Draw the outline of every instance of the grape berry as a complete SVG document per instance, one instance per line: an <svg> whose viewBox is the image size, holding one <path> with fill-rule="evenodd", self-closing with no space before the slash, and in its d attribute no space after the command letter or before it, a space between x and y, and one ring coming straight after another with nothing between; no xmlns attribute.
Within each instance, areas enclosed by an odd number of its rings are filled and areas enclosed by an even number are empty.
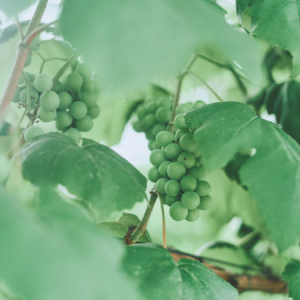
<svg viewBox="0 0 300 300"><path fill-rule="evenodd" d="M170 206L170 216L177 221L185 220L190 221L194 221L199 218L200 210L206 210L210 208L212 204L212 199L209 195L211 188L208 182L204 181L205 175L205 171L201 163L201 156L197 148L197 144L193 136L193 132L190 130L185 122L184 114L193 109L199 108L206 104L200 100L193 103L185 103L178 106L176 110L175 127L175 134L165 130L156 133L155 147L151 147L150 161L154 167L149 170L148 175L149 180L156 183L156 190L161 196L165 205ZM152 100L141 107L138 112L139 119L135 125L143 131L147 133L152 131L155 125L154 121L148 122L153 117L148 117L146 121L146 126L143 122L147 116L156 115L159 109L157 103ZM169 122L171 120L166 118L163 122ZM167 123L163 124L167 128ZM152 136L150 142L153 143Z"/></svg>

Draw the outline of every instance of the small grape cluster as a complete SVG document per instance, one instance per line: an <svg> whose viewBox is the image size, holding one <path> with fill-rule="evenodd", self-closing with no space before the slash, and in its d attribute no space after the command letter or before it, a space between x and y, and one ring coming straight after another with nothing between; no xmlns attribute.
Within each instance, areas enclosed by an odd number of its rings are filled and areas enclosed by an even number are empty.
<svg viewBox="0 0 300 300"><path fill-rule="evenodd" d="M155 138L158 133L165 130L169 124L171 120L172 112L172 100L168 98L152 99L147 100L140 105L137 110L137 120L133 124L133 129L138 132L144 132L148 141L148 147L151 151L156 149L160 149L160 147L157 143Z"/></svg>
<svg viewBox="0 0 300 300"><path fill-rule="evenodd" d="M192 104L186 103L179 105L176 110L176 117L174 121L175 129L175 134L168 131L161 131L156 136L156 142L160 148L151 152L150 161L154 166L149 170L148 175L149 180L156 183L156 189L163 199L164 204L170 206L170 215L174 220L179 221L186 219L188 221L195 221L200 216L200 210L206 210L210 208L212 204L212 199L210 195L211 187L207 181L204 181L205 175L205 170L201 163L201 157L200 153L197 149L197 145L193 137L193 133L187 127L184 116L187 111L204 106L205 102L198 100Z"/></svg>
<svg viewBox="0 0 300 300"><path fill-rule="evenodd" d="M27 112L28 117L38 117L41 122L50 122L56 120L56 127L59 131L63 132L68 136L79 142L81 138L81 132L86 132L92 129L93 125L93 119L99 116L100 109L97 103L99 95L99 88L96 80L92 79L92 71L87 67L85 63L77 63L76 70L68 75L64 83L58 80L54 82L51 76L42 73L36 76L31 74L25 73L26 81L22 80L14 96L13 102L18 102L19 106L23 106L27 108ZM43 130L37 126L31 126L25 132L24 137L27 142L39 135L43 134Z"/></svg>

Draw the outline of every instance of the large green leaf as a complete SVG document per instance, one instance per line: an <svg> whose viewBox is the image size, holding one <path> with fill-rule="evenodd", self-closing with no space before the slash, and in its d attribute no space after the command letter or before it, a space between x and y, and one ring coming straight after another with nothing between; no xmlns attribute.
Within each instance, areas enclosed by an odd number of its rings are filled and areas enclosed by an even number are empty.
<svg viewBox="0 0 300 300"><path fill-rule="evenodd" d="M28 7L29 6L34 2L36 1L34 0L9 0L11 1L4 0L0 0L0 10L4 11L8 16L13 16L11 15L17 14Z"/></svg>
<svg viewBox="0 0 300 300"><path fill-rule="evenodd" d="M125 270L139 285L140 289L147 300L172 300L176 299L203 300L233 300L238 298L238 293L233 287L197 261L186 259L182 259L176 264L168 251L162 248L156 246L143 244L145 245L141 245L129 246L125 254L123 265Z"/></svg>
<svg viewBox="0 0 300 300"><path fill-rule="evenodd" d="M138 86L157 77L161 78L175 75L184 67L191 55L192 51L212 50L217 52L229 61L236 61L252 79L259 80L260 75L258 62L261 58L260 47L254 40L232 28L225 21L222 10L204 1L194 0L183 1L179 0L149 0L145 1L133 0L126 1L94 0L81 1L77 0L66 0L64 2L59 26L64 37L73 44L96 69L101 79L110 86L117 87L121 84ZM78 20L85 20L79 23Z"/></svg>
<svg viewBox="0 0 300 300"><path fill-rule="evenodd" d="M289 290L289 294L293 299L294 300L299 300L300 298L300 262L295 260L292 261L292 262L287 265L283 274L283 277L286 281L287 279Z"/></svg>
<svg viewBox="0 0 300 300"><path fill-rule="evenodd" d="M198 128L194 135L198 143L206 168L210 170L224 167L238 151L249 148L256 148L256 153L247 160L241 167L239 172L241 183L248 188L251 197L256 201L259 212L264 219L272 237L282 251L298 241L300 236L299 230L300 224L300 189L299 185L300 171L300 146L275 124L261 119L248 107L241 103L227 102L225 103L215 103L189 113L186 118L190 128Z"/></svg>
<svg viewBox="0 0 300 300"><path fill-rule="evenodd" d="M91 140L84 140L84 146L80 147L72 140L64 135L57 133L51 133L39 137L33 141L25 145L21 152L23 171L24 178L37 185L54 185L61 184L67 188L69 192L84 200L88 201L98 212L100 218L104 217L114 211L121 211L125 209L130 209L136 202L141 201L145 198L146 178L129 163L116 153L106 146L97 143Z"/></svg>
<svg viewBox="0 0 300 300"><path fill-rule="evenodd" d="M300 1L296 0L292 1L288 0L244 0L237 0L237 11L241 19L245 14L251 18L252 33L259 38L266 40L274 46L278 46L286 50L290 51L294 58L294 73L298 74L300 70L300 23L299 19L300 9Z"/></svg>
<svg viewBox="0 0 300 300"><path fill-rule="evenodd" d="M39 200L40 205L36 214L30 211L11 198L0 187L0 276L12 290L30 300L49 299L63 300L68 299L93 300L140 299L131 283L122 273L120 267L120 261L123 251L121 245L114 239L101 233L97 227L88 221L78 209L64 202L53 190L42 190Z"/></svg>

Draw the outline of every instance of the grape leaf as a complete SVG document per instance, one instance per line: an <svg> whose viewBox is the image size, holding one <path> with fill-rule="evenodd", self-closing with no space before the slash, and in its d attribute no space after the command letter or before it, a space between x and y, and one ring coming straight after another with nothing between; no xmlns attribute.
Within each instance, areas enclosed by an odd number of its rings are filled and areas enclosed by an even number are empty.
<svg viewBox="0 0 300 300"><path fill-rule="evenodd" d="M108 147L97 143L91 140L84 140L84 144L81 148L71 139L59 133L51 133L39 137L33 141L25 145L21 151L22 169L24 178L36 185L54 185L61 184L67 188L69 192L84 200L88 201L98 213L99 218L104 217L114 211L121 211L125 209L130 209L137 202L141 201L145 198L146 178L128 162Z"/></svg>
<svg viewBox="0 0 300 300"><path fill-rule="evenodd" d="M28 7L34 2L36 1L32 0L9 0L11 1L4 0L0 0L0 6L1 10L9 16L11 16L15 14L17 14L22 11Z"/></svg>
<svg viewBox="0 0 300 300"><path fill-rule="evenodd" d="M52 190L41 190L40 205L35 213L8 196L0 186L0 277L6 282L10 289L28 299L34 300L43 299L71 299L102 300L129 299L140 299L133 285L122 273L120 267L120 261L123 251L122 246L114 239L105 235L94 225L88 221L78 209L66 203Z"/></svg>
<svg viewBox="0 0 300 300"><path fill-rule="evenodd" d="M291 262L287 265L283 274L283 277L286 281L287 279L289 290L289 294L293 299L294 300L300 300L300 261L293 260L292 262Z"/></svg>
<svg viewBox="0 0 300 300"><path fill-rule="evenodd" d="M279 249L283 250L296 243L299 239L299 233L300 221L299 217L300 209L300 189L299 185L300 171L300 148L298 144L275 124L261 119L247 106L241 103L228 102L224 103L215 103L189 113L186 118L190 128L198 128L194 135L203 158L204 163L209 170L221 168L227 164L237 152L244 149L255 148L257 152L243 164L239 172L242 185L246 186L252 199L256 200L259 213L266 221L266 226ZM279 220L289 220L285 222Z"/></svg>
<svg viewBox="0 0 300 300"><path fill-rule="evenodd" d="M132 87L140 86L158 77L162 78L175 75L180 72L189 59L192 51L200 52L204 50L216 51L228 61L236 61L253 80L258 82L261 75L259 63L261 56L261 47L255 40L250 38L245 34L237 31L226 23L222 10L204 1L194 0L183 1L179 0L158 0L144 1L134 0L113 2L109 0L98 1L94 0L88 0L83 2L79 0L66 0L63 4L59 27L65 39L71 42L97 70L100 78L107 86L115 88L124 85ZM88 20L88 22L78 23L80 19Z"/></svg>
<svg viewBox="0 0 300 300"><path fill-rule="evenodd" d="M238 293L230 284L226 282L199 262L188 259L180 259L176 265L174 260L168 251L153 245L148 245L147 244L130 246L127 248L123 263L124 269L134 280L138 282L140 289L147 300L169 300L174 299L205 300L209 298L211 300L233 300L238 298Z"/></svg>
<svg viewBox="0 0 300 300"><path fill-rule="evenodd" d="M240 18L245 14L251 18L252 29L252 33L258 37L258 38L266 40L274 46L278 46L283 49L290 51L294 58L294 68L293 72L296 76L300 71L300 23L299 19L300 9L300 1L296 0L292 1L288 0L246 0L248 1L241 0L237 0L237 12Z"/></svg>

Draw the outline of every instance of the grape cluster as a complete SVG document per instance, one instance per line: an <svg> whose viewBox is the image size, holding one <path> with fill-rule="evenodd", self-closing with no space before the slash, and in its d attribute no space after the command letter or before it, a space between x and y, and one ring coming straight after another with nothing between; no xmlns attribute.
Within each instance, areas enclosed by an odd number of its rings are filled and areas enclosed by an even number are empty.
<svg viewBox="0 0 300 300"><path fill-rule="evenodd" d="M86 132L92 129L93 125L93 119L99 116L100 109L97 103L99 95L99 89L96 80L92 79L92 71L87 67L85 63L77 63L75 70L67 76L64 83L58 80L54 82L51 76L43 73L36 76L26 73L26 84L22 79L14 96L13 102L18 102L20 106L27 107L28 112L34 111L27 116L35 115L43 122L47 122L56 121L56 128L79 143L81 136L81 132ZM40 127L32 126L25 131L24 137L27 142L44 132Z"/></svg>
<svg viewBox="0 0 300 300"><path fill-rule="evenodd" d="M197 148L197 145L193 137L193 133L187 127L184 116L186 112L205 105L204 101L198 100L192 104L186 103L179 105L176 110L176 117L174 121L175 129L175 134L168 131L161 131L156 136L156 142L160 149L156 149L150 153L150 161L153 166L148 173L148 179L156 184L156 190L162 197L164 204L170 206L170 215L174 220L179 221L186 219L188 221L194 221L199 218L200 210L206 210L210 208L212 204L212 199L209 194L211 190L210 184L204 180L205 176L205 170L201 163L201 156Z"/></svg>
<svg viewBox="0 0 300 300"><path fill-rule="evenodd" d="M151 151L160 148L155 139L157 134L162 131L166 130L168 125L171 120L172 112L172 103L171 99L167 98L155 99L151 99L147 100L140 105L137 110L137 120L133 124L133 129L138 132L144 132L148 141L148 147Z"/></svg>

